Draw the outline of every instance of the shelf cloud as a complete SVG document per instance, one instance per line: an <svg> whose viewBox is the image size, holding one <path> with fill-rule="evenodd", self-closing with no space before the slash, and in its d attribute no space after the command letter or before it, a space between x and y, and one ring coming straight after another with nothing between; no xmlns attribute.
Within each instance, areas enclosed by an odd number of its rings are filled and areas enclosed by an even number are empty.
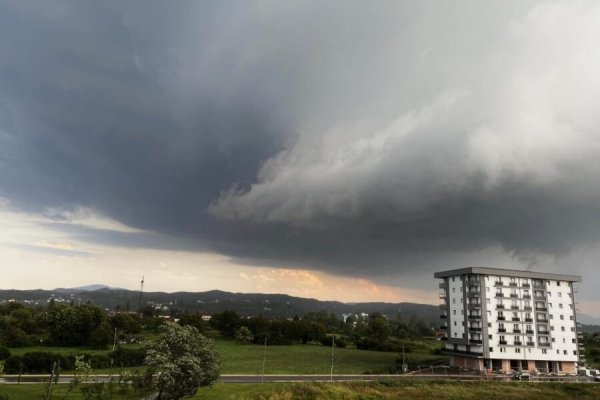
<svg viewBox="0 0 600 400"><path fill-rule="evenodd" d="M71 237L123 246L169 248L193 252L210 250L247 265L280 265L385 281L390 276L428 275L434 268L513 261L515 265L555 269L563 268L557 259L596 247L600 239L600 64L600 5L593 2L452 2L278 2L274 1L145 3L52 1L42 4L0 1L0 197L20 211L47 215L54 209L58 227L62 216L88 209L133 229L114 233L68 225Z"/></svg>

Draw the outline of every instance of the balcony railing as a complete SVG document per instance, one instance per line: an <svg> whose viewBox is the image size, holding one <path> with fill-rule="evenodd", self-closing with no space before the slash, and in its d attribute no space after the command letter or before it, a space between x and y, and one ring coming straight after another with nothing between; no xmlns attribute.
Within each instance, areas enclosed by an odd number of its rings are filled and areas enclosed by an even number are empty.
<svg viewBox="0 0 600 400"><path fill-rule="evenodd" d="M532 307L530 306L525 306L522 308L526 311L531 311L532 309Z"/></svg>
<svg viewBox="0 0 600 400"><path fill-rule="evenodd" d="M529 346L534 346L535 344L535 342L526 342L526 345Z"/></svg>
<svg viewBox="0 0 600 400"><path fill-rule="evenodd" d="M502 304L497 304L496 307L496 309L505 309L505 306Z"/></svg>
<svg viewBox="0 0 600 400"><path fill-rule="evenodd" d="M531 295L525 294L522 296L524 299L531 299Z"/></svg>
<svg viewBox="0 0 600 400"><path fill-rule="evenodd" d="M471 327L470 326L469 331L480 332L482 331L482 328L480 327Z"/></svg>
<svg viewBox="0 0 600 400"><path fill-rule="evenodd" d="M520 318L516 317L514 317L513 316L512 321L517 322L521 321L520 320Z"/></svg>
<svg viewBox="0 0 600 400"><path fill-rule="evenodd" d="M501 345L506 345L507 343L508 342L504 340L500 340L499 343Z"/></svg>
<svg viewBox="0 0 600 400"><path fill-rule="evenodd" d="M495 286L503 286L503 285L502 281L495 281Z"/></svg>
<svg viewBox="0 0 600 400"><path fill-rule="evenodd" d="M526 334L534 334L534 331L532 330L526 330L526 332L525 330Z"/></svg>
<svg viewBox="0 0 600 400"><path fill-rule="evenodd" d="M497 320L501 321L505 321L506 319L506 318L502 316L499 316L498 315Z"/></svg>
<svg viewBox="0 0 600 400"><path fill-rule="evenodd" d="M510 296L512 298L518 298L518 294L515 294L511 293Z"/></svg>
<svg viewBox="0 0 600 400"><path fill-rule="evenodd" d="M536 305L535 309L536 311L547 312L548 310L548 308L546 307L537 307Z"/></svg>
<svg viewBox="0 0 600 400"><path fill-rule="evenodd" d="M471 343L478 344L482 344L482 340L472 340L474 339L470 340Z"/></svg>
<svg viewBox="0 0 600 400"><path fill-rule="evenodd" d="M533 319L531 318L525 318L524 320L525 322L529 322L532 323L533 321Z"/></svg>
<svg viewBox="0 0 600 400"><path fill-rule="evenodd" d="M498 331L500 333L505 333L506 331L506 329L504 328L499 328Z"/></svg>
<svg viewBox="0 0 600 400"><path fill-rule="evenodd" d="M500 298L504 297L503 293L497 293L496 292L495 297Z"/></svg>
<svg viewBox="0 0 600 400"><path fill-rule="evenodd" d="M549 335L550 332L546 330L538 330L538 335Z"/></svg>
<svg viewBox="0 0 600 400"><path fill-rule="evenodd" d="M444 283L439 283L439 287L440 289L444 289L446 288L446 284Z"/></svg>
<svg viewBox="0 0 600 400"><path fill-rule="evenodd" d="M536 323L537 321L538 325L539 323L546 324L547 324L549 320L547 319L537 319Z"/></svg>
<svg viewBox="0 0 600 400"><path fill-rule="evenodd" d="M528 283L523 283L522 286L524 288L530 288L530 284Z"/></svg>
<svg viewBox="0 0 600 400"><path fill-rule="evenodd" d="M519 306L511 306L511 309L514 310L518 310L519 308Z"/></svg>
<svg viewBox="0 0 600 400"><path fill-rule="evenodd" d="M550 347L551 345L551 343L549 342L540 342L537 344L541 347Z"/></svg>
<svg viewBox="0 0 600 400"><path fill-rule="evenodd" d="M448 316L445 314L441 314L443 315L440 315L441 320L442 319L446 319Z"/></svg>
<svg viewBox="0 0 600 400"><path fill-rule="evenodd" d="M468 315L468 318L471 319L480 319L483 317L480 315Z"/></svg>
<svg viewBox="0 0 600 400"><path fill-rule="evenodd" d="M513 330L513 333L517 334L518 332L518 334L522 333L522 331L517 329L518 330Z"/></svg>
<svg viewBox="0 0 600 400"><path fill-rule="evenodd" d="M509 286L514 287L515 287L517 286L517 282L511 282L510 281Z"/></svg>
<svg viewBox="0 0 600 400"><path fill-rule="evenodd" d="M523 344L522 343L521 341L515 341L514 344L515 345L519 346Z"/></svg>

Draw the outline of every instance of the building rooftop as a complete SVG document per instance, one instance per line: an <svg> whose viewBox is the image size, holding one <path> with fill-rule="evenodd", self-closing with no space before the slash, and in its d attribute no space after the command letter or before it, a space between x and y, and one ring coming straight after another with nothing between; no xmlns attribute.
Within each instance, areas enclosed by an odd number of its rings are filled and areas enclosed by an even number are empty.
<svg viewBox="0 0 600 400"><path fill-rule="evenodd" d="M473 274L490 275L515 277L561 281L580 282L582 280L581 276L538 272L530 271L482 267L469 267L467 268L456 269L438 272L434 274L434 278L442 278L461 275Z"/></svg>

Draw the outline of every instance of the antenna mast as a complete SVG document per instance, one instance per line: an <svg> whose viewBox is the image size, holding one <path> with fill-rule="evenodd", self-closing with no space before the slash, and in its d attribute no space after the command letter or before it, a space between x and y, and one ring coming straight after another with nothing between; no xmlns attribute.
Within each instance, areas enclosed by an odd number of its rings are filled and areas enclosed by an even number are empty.
<svg viewBox="0 0 600 400"><path fill-rule="evenodd" d="M144 276L143 274L142 279L140 284L139 301L138 308L138 312L142 313L142 300L143 294L144 280Z"/></svg>

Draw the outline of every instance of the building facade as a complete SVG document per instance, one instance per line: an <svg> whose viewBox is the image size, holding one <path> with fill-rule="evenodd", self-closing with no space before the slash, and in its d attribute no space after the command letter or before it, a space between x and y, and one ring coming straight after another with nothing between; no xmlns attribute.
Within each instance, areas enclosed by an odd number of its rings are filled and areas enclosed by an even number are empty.
<svg viewBox="0 0 600 400"><path fill-rule="evenodd" d="M506 372L515 370L575 375L578 363L584 362L579 341L581 337L577 330L576 309L574 283L581 282L581 277L575 276L492 268L474 267L438 272L433 275L443 280L440 284L441 312L442 327L445 332L445 352L450 355L452 366L481 370L492 370Z"/></svg>

